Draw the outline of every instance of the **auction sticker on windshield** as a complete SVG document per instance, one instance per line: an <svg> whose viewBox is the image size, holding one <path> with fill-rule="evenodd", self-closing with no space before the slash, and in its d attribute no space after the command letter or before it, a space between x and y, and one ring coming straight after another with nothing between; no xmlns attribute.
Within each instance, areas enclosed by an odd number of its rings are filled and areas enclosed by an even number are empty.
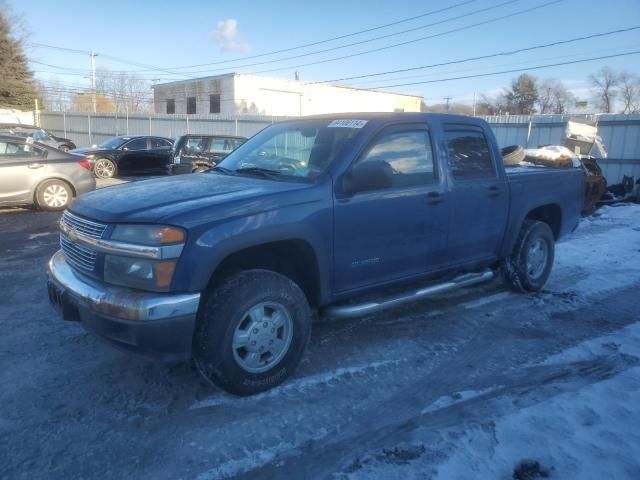
<svg viewBox="0 0 640 480"><path fill-rule="evenodd" d="M362 128L366 125L367 121L366 120L346 119L339 120L334 120L327 126L330 127L354 128Z"/></svg>

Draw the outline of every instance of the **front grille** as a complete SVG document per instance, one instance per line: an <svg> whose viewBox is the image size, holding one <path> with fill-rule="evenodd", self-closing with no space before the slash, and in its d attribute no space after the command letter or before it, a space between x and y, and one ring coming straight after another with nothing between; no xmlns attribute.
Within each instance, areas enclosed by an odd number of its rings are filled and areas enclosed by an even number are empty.
<svg viewBox="0 0 640 480"><path fill-rule="evenodd" d="M65 223L70 228L81 234L96 239L101 238L102 235L107 226L107 225L87 220L73 214L67 210L65 210L62 217L61 222Z"/></svg>
<svg viewBox="0 0 640 480"><path fill-rule="evenodd" d="M60 235L60 245L64 253L68 263L73 267L80 270L85 271L90 273L94 271L95 264L97 253L93 250L87 248L76 243L72 243L62 232Z"/></svg>
<svg viewBox="0 0 640 480"><path fill-rule="evenodd" d="M68 262L73 268L90 273L94 272L97 254L97 252L90 248L82 245L76 242L72 242L64 233L60 233L60 245ZM79 234L99 240L106 229L107 225L87 220L71 213L66 209L61 219L61 223Z"/></svg>

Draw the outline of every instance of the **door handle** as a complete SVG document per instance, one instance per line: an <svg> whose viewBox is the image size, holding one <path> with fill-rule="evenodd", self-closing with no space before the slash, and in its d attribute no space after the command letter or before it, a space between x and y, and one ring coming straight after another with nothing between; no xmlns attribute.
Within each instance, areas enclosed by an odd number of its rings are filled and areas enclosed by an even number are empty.
<svg viewBox="0 0 640 480"><path fill-rule="evenodd" d="M494 185L489 187L488 188L488 192L490 196L496 196L501 194L502 193L502 189L501 191L500 187Z"/></svg>
<svg viewBox="0 0 640 480"><path fill-rule="evenodd" d="M442 202L443 199L441 194L437 191L433 191L426 194L426 203L429 204L436 204Z"/></svg>
<svg viewBox="0 0 640 480"><path fill-rule="evenodd" d="M34 163L28 165L28 168L32 169L36 169L44 167L43 166L42 164Z"/></svg>

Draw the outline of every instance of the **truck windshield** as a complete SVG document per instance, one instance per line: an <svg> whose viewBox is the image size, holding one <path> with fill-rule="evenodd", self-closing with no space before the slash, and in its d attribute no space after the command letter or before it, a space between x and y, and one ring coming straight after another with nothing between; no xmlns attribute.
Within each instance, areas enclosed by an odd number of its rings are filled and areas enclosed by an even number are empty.
<svg viewBox="0 0 640 480"><path fill-rule="evenodd" d="M227 156L219 165L223 169L240 173L253 174L268 172L276 175L303 178L314 178L323 173L346 145L362 131L360 127L346 126L342 123L328 119L280 123L270 126L247 141Z"/></svg>

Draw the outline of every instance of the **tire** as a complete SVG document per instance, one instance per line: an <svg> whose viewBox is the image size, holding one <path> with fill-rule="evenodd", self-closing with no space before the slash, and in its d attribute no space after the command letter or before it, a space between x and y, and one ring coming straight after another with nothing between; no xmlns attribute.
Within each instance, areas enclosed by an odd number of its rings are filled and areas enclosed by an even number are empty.
<svg viewBox="0 0 640 480"><path fill-rule="evenodd" d="M541 221L525 220L512 253L503 263L501 270L503 279L507 286L519 292L536 292L542 289L550 274L553 266L555 245L554 235L549 225Z"/></svg>
<svg viewBox="0 0 640 480"><path fill-rule="evenodd" d="M519 145L514 145L505 147L501 151L504 165L519 165L523 161L525 157L525 153L523 147Z"/></svg>
<svg viewBox="0 0 640 480"><path fill-rule="evenodd" d="M73 191L70 185L65 181L57 179L43 181L36 189L36 204L41 210L54 211L64 210L70 203L73 198Z"/></svg>
<svg viewBox="0 0 640 480"><path fill-rule="evenodd" d="M267 390L283 382L296 368L302 357L310 336L312 315L306 296L296 284L285 276L266 270L246 270L230 277L211 292L199 313L193 344L193 357L195 365L204 378L226 391L235 395L246 396Z"/></svg>
<svg viewBox="0 0 640 480"><path fill-rule="evenodd" d="M106 158L97 158L94 163L94 173L97 178L112 178L116 176L117 172L117 167L115 163L111 160Z"/></svg>

